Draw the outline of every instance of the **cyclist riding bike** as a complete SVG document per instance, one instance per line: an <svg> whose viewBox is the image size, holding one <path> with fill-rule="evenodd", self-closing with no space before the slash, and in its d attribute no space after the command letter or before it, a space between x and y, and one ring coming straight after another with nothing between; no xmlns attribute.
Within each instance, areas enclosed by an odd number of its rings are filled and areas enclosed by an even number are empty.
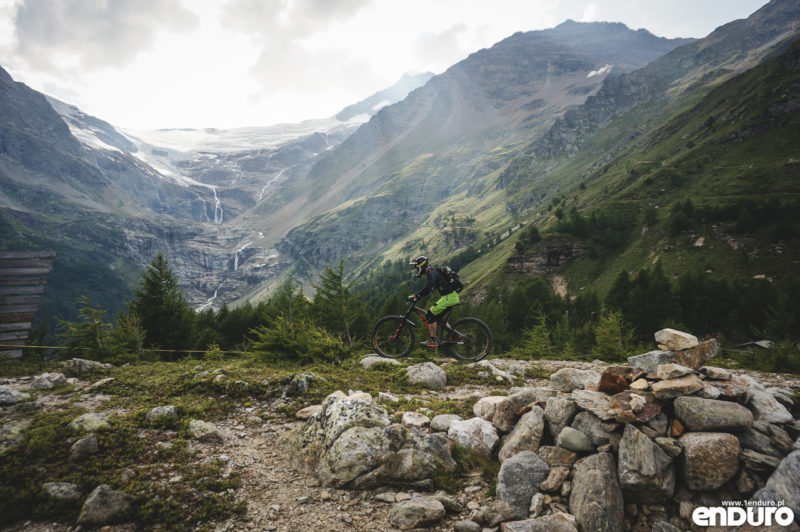
<svg viewBox="0 0 800 532"><path fill-rule="evenodd" d="M449 280L437 268L430 268L427 256L419 256L408 264L416 270L416 279L426 274L427 284L423 289L415 294L409 296L409 300L415 301L431 294L437 289L441 297L428 311L426 317L430 338L421 344L425 347L439 347L439 341L437 335L437 318L447 309L459 304L459 295L450 285Z"/></svg>

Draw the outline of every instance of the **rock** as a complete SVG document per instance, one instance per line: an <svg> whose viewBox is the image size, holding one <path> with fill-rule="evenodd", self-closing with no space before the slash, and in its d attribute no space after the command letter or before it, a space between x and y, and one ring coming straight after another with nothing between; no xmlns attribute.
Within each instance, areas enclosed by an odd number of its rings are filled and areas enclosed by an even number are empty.
<svg viewBox="0 0 800 532"><path fill-rule="evenodd" d="M32 421L28 419L27 420L11 421L0 426L0 456L1 456L11 449L23 442L25 430L31 425Z"/></svg>
<svg viewBox="0 0 800 532"><path fill-rule="evenodd" d="M501 401L496 404L494 414L491 421L493 425L503 432L510 432L514 427L520 417L522 408L535 403L541 403L545 402L556 393L554 390L543 388L524 388L506 397Z"/></svg>
<svg viewBox="0 0 800 532"><path fill-rule="evenodd" d="M535 405L529 412L525 413L510 433L506 437L503 442L499 452L498 457L501 463L510 457L522 451L538 451L545 429L545 414L541 407Z"/></svg>
<svg viewBox="0 0 800 532"><path fill-rule="evenodd" d="M423 385L431 388L438 389L444 387L447 383L447 376L444 370L431 362L425 362L423 363L410 366L406 369L407 377L410 383Z"/></svg>
<svg viewBox="0 0 800 532"><path fill-rule="evenodd" d="M672 363L657 365L656 373L659 379L666 380L685 376L694 372L694 370L683 365Z"/></svg>
<svg viewBox="0 0 800 532"><path fill-rule="evenodd" d="M483 528L479 524L473 521L463 520L453 522L453 528L454 532L481 532Z"/></svg>
<svg viewBox="0 0 800 532"><path fill-rule="evenodd" d="M450 454L449 441L442 434L423 434L418 429L397 424L392 424L386 411L371 401L345 399L330 397L322 403L322 411L308 420L304 425L287 435L291 463L297 468L315 476L324 487L344 487L360 489L386 484L411 484L430 480L435 473L453 471L456 465Z"/></svg>
<svg viewBox="0 0 800 532"><path fill-rule="evenodd" d="M539 485L539 490L543 492L559 492L563 484L568 479L571 469L568 467L560 466L558 467L552 467L547 478Z"/></svg>
<svg viewBox="0 0 800 532"><path fill-rule="evenodd" d="M430 422L430 426L432 430L440 432L447 432L450 426L453 421L459 421L463 419L459 416L454 414L442 414L434 417Z"/></svg>
<svg viewBox="0 0 800 532"><path fill-rule="evenodd" d="M397 396L384 392L379 392L378 397L378 401L384 403L397 403L401 400Z"/></svg>
<svg viewBox="0 0 800 532"><path fill-rule="evenodd" d="M350 391L349 395L344 398L351 401L356 400L361 400L371 402L373 399L369 393L361 391Z"/></svg>
<svg viewBox="0 0 800 532"><path fill-rule="evenodd" d="M656 398L660 400L668 400L680 396L689 395L703 389L703 383L696 374L691 374L683 377L659 381L652 384L651 389Z"/></svg>
<svg viewBox="0 0 800 532"><path fill-rule="evenodd" d="M655 437L655 443L669 456L674 459L682 453L683 449L679 443L675 438L667 437Z"/></svg>
<svg viewBox="0 0 800 532"><path fill-rule="evenodd" d="M497 404L505 400L506 396L489 396L479 399L473 406L473 413L477 416L490 422L494 416Z"/></svg>
<svg viewBox="0 0 800 532"><path fill-rule="evenodd" d="M558 512L542 517L520 521L509 522L501 524L501 532L578 532L577 523L574 516L561 512Z"/></svg>
<svg viewBox="0 0 800 532"><path fill-rule="evenodd" d="M80 416L69 423L69 428L74 431L79 432L96 432L109 429L111 426L107 417L105 414L93 413L88 413Z"/></svg>
<svg viewBox="0 0 800 532"><path fill-rule="evenodd" d="M48 482L43 484L43 489L48 496L59 501L67 501L76 500L81 497L81 491L76 484L65 482Z"/></svg>
<svg viewBox="0 0 800 532"><path fill-rule="evenodd" d="M555 446L541 446L538 452L539 456L549 465L552 467L561 466L572 466L577 459L577 454L571 451Z"/></svg>
<svg viewBox="0 0 800 532"><path fill-rule="evenodd" d="M776 398L775 399L788 409L792 409L794 406L794 395L791 389L775 387L770 387L765 390Z"/></svg>
<svg viewBox="0 0 800 532"><path fill-rule="evenodd" d="M776 457L754 451L750 449L745 449L740 452L740 457L745 464L746 468L752 471L771 471L778 467L780 460Z"/></svg>
<svg viewBox="0 0 800 532"><path fill-rule="evenodd" d="M166 406L153 407L146 415L146 420L151 423L156 422L160 422L176 420L179 417L177 409L174 405L164 405Z"/></svg>
<svg viewBox="0 0 800 532"><path fill-rule="evenodd" d="M586 389L588 385L596 388L601 376L599 373L593 370L585 370L573 368L562 368L551 375L550 379L556 389L561 391L568 392L575 390L581 390Z"/></svg>
<svg viewBox="0 0 800 532"><path fill-rule="evenodd" d="M640 378L630 384L630 389L638 391L645 391L649 390L650 386L647 380L643 378Z"/></svg>
<svg viewBox="0 0 800 532"><path fill-rule="evenodd" d="M107 485L101 485L94 489L85 502L78 518L77 523L82 526L99 526L111 524L124 520L130 511L131 507L131 498L127 494L113 490Z"/></svg>
<svg viewBox="0 0 800 532"><path fill-rule="evenodd" d="M393 365L400 365L399 361L395 359L387 358L376 355L371 355L361 359L360 364L364 369L371 369L373 366L382 364Z"/></svg>
<svg viewBox="0 0 800 532"><path fill-rule="evenodd" d="M685 350L675 351L673 356L676 363L683 365L695 370L703 366L706 361L716 356L720 350L719 343L713 339L701 343L694 347Z"/></svg>
<svg viewBox="0 0 800 532"><path fill-rule="evenodd" d="M675 473L672 460L659 446L632 425L627 424L620 442L618 457L618 475L621 488L627 501L649 504L657 504L669 499L673 496L675 485Z"/></svg>
<svg viewBox="0 0 800 532"><path fill-rule="evenodd" d="M67 384L67 379L63 373L43 373L33 378L28 387L35 390L44 389L51 389L57 386Z"/></svg>
<svg viewBox="0 0 800 532"><path fill-rule="evenodd" d="M670 425L668 417L662 412L647 422L647 426L651 428L656 432L657 436L662 436L666 435Z"/></svg>
<svg viewBox="0 0 800 532"><path fill-rule="evenodd" d="M610 443L611 438L610 434L620 426L616 423L610 422L604 422L592 413L587 411L583 411L576 415L570 426L578 430L587 435L590 439L592 444L596 447Z"/></svg>
<svg viewBox="0 0 800 532"><path fill-rule="evenodd" d="M98 438L94 433L80 439L73 444L70 451L69 460L71 462L80 462L99 451Z"/></svg>
<svg viewBox="0 0 800 532"><path fill-rule="evenodd" d="M296 412L295 417L301 420L306 420L322 411L322 405L312 405L302 409Z"/></svg>
<svg viewBox="0 0 800 532"><path fill-rule="evenodd" d="M189 421L189 432L192 438L205 442L214 443L221 443L225 441L225 435L212 423L194 419Z"/></svg>
<svg viewBox="0 0 800 532"><path fill-rule="evenodd" d="M94 361L76 358L74 358L69 360L60 362L59 364L67 376L77 377L81 377L83 374L96 371L105 371L110 370L113 366L108 363L102 363Z"/></svg>
<svg viewBox="0 0 800 532"><path fill-rule="evenodd" d="M800 484L798 480L800 477L800 450L795 450L783 459L767 481L765 487L754 494L751 500L762 501L781 501L793 511L796 519L800 514Z"/></svg>
<svg viewBox="0 0 800 532"><path fill-rule="evenodd" d="M729 370L721 368L710 366L704 366L700 368L700 372L705 375L707 379L716 380L729 380L732 378L732 374Z"/></svg>
<svg viewBox="0 0 800 532"><path fill-rule="evenodd" d="M615 416L609 410L609 406L610 396L601 392L585 390L575 390L570 395L573 401L583 410L590 411L604 421L613 420Z"/></svg>
<svg viewBox="0 0 800 532"><path fill-rule="evenodd" d="M753 415L747 408L734 402L683 396L675 399L673 403L676 416L688 430L699 432L741 432L750 428L753 423Z"/></svg>
<svg viewBox="0 0 800 532"><path fill-rule="evenodd" d="M415 412L403 412L401 423L406 426L421 428L430 424L430 418L422 414Z"/></svg>
<svg viewBox="0 0 800 532"><path fill-rule="evenodd" d="M534 518L541 516L543 512L544 508L544 500L545 496L541 493L537 493L532 496L529 511L529 517Z"/></svg>
<svg viewBox="0 0 800 532"><path fill-rule="evenodd" d="M26 393L22 393L8 386L4 385L0 385L0 406L13 405L30 398L30 395Z"/></svg>
<svg viewBox="0 0 800 532"><path fill-rule="evenodd" d="M675 362L672 351L657 350L634 356L629 357L628 361L631 366L647 373L655 373L659 365L672 363Z"/></svg>
<svg viewBox="0 0 800 532"><path fill-rule="evenodd" d="M595 450L592 440L583 432L568 426L562 429L557 438L556 442L558 446L575 452L591 452Z"/></svg>
<svg viewBox="0 0 800 532"><path fill-rule="evenodd" d="M679 461L680 472L686 487L692 490L708 491L717 489L733 477L738 469L739 463L740 446L737 437L727 433L687 432L678 440L684 450Z"/></svg>
<svg viewBox="0 0 800 532"><path fill-rule="evenodd" d="M434 497L424 496L395 504L392 508L389 514L389 522L394 526L404 530L431 526L436 524L443 519L446 513L444 506Z"/></svg>
<svg viewBox="0 0 800 532"><path fill-rule="evenodd" d="M501 523L506 521L510 521L517 518L515 509L506 501L498 499L496 500L487 507L484 514L484 524L490 527L495 527Z"/></svg>
<svg viewBox="0 0 800 532"><path fill-rule="evenodd" d="M487 360L482 360L474 364L475 366L486 368L490 370L492 375L501 379L506 380L509 382L516 380L516 376L508 372L502 370L498 368L489 361Z"/></svg>
<svg viewBox="0 0 800 532"><path fill-rule="evenodd" d="M655 341L659 344L659 348L666 350L673 350L673 351L689 349L694 347L699 344L697 337L687 333L668 328L655 332Z"/></svg>
<svg viewBox="0 0 800 532"><path fill-rule="evenodd" d="M498 474L497 487L497 498L508 503L514 511L514 515L519 519L528 517L528 512L532 497L538 490L540 483L548 477L550 468L534 451L522 451L504 461Z"/></svg>
<svg viewBox="0 0 800 532"><path fill-rule="evenodd" d="M607 414L617 421L622 423L637 422L646 422L655 417L661 413L661 406L653 393L633 390L627 390L608 398Z"/></svg>
<svg viewBox="0 0 800 532"><path fill-rule="evenodd" d="M746 405L750 400L750 386L747 381L739 377L733 377L729 380L721 381L706 380L704 384L715 387L720 392L719 399L731 400Z"/></svg>
<svg viewBox="0 0 800 532"><path fill-rule="evenodd" d="M453 440L462 447L487 456L491 454L493 449L499 440L495 427L487 421L481 418L476 418L460 421L453 421L448 430L448 437Z"/></svg>
<svg viewBox="0 0 800 532"><path fill-rule="evenodd" d="M623 530L624 502L613 457L610 453L601 453L588 456L576 464L571 494L569 500L569 506L571 513L575 516L580 529L587 531L616 531Z"/></svg>
<svg viewBox="0 0 800 532"><path fill-rule="evenodd" d="M553 438L557 437L563 427L568 425L578 411L578 407L575 403L569 396L563 397L554 396L547 399L546 406L544 410L544 416L547 421L550 434Z"/></svg>
<svg viewBox="0 0 800 532"><path fill-rule="evenodd" d="M779 424L793 422L793 415L769 392L763 386L750 376L742 375L740 378L748 382L751 396L748 405L751 410L753 410L755 418L766 422Z"/></svg>
<svg viewBox="0 0 800 532"><path fill-rule="evenodd" d="M619 393L629 388L629 384L625 376L608 372L604 372L601 376L597 385L597 391L598 391L612 395Z"/></svg>

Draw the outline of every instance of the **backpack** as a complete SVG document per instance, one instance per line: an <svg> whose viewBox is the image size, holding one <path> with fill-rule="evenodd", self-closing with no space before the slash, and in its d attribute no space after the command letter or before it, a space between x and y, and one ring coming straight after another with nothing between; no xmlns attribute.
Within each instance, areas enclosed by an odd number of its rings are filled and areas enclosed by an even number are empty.
<svg viewBox="0 0 800 532"><path fill-rule="evenodd" d="M464 286L457 273L448 266L437 266L433 268L442 273L447 281L444 291L448 293L454 292L460 292L463 290Z"/></svg>

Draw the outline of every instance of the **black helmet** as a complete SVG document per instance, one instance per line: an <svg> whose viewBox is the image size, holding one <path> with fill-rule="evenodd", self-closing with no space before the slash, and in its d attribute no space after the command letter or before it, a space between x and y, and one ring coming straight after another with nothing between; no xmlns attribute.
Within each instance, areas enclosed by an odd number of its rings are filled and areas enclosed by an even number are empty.
<svg viewBox="0 0 800 532"><path fill-rule="evenodd" d="M420 277L427 271L428 265L428 258L421 255L411 261L409 265L416 270L416 278Z"/></svg>

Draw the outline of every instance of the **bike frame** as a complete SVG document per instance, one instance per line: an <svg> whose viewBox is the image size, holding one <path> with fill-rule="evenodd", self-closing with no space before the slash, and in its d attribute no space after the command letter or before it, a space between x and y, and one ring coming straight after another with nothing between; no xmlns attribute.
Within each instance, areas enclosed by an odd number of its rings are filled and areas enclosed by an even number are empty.
<svg viewBox="0 0 800 532"><path fill-rule="evenodd" d="M431 323L426 320L427 310L419 307L414 304L416 302L411 302L407 310L402 317L405 323L415 328L416 324L410 319L411 313L416 313L420 321L427 327ZM447 320L451 312L454 307L446 308L435 321L443 327L448 332L457 332L452 328ZM439 345L445 345L450 342L443 341Z"/></svg>

